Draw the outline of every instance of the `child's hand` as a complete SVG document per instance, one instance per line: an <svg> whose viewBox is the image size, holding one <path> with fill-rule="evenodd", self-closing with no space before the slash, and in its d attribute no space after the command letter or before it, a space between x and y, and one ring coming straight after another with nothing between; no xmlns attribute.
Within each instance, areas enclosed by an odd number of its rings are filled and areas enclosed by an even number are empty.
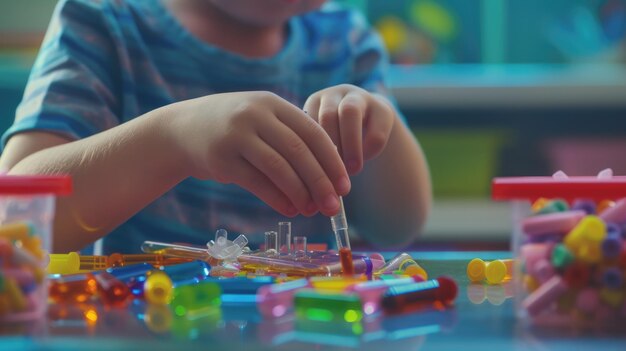
<svg viewBox="0 0 626 351"><path fill-rule="evenodd" d="M250 191L276 210L287 216L294 216L299 213L310 215L320 211L326 215L335 215L339 208L338 195L345 195L350 189L350 182L346 170L332 141L325 131L302 111L277 95L265 92L242 92L212 95L172 105L175 122L175 144L182 146L182 151L191 166L190 173L198 178L215 180L222 183L234 183Z"/></svg>
<svg viewBox="0 0 626 351"><path fill-rule="evenodd" d="M384 150L390 135L396 116L394 109L384 97L376 95L356 86L344 84L319 91L310 96L304 106L304 110L324 128L337 147L347 169L351 176L361 171L363 167L363 161L371 159L377 156Z"/></svg>

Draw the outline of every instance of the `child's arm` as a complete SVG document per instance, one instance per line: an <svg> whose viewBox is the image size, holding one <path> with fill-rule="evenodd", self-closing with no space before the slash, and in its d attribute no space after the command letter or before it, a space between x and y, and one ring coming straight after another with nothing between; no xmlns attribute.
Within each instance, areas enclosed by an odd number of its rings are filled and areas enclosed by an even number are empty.
<svg viewBox="0 0 626 351"><path fill-rule="evenodd" d="M381 95L370 93L358 87L350 85L340 85L317 92L308 99L304 108L329 134L338 147L348 171L355 176L351 194L347 197L349 216L359 233L372 242L385 246L399 246L407 244L416 238L424 224L431 205L431 188L428 168L421 149L389 101Z"/></svg>
<svg viewBox="0 0 626 351"><path fill-rule="evenodd" d="M55 221L54 251L62 252L78 249L106 234L169 189L188 176L237 184L249 190L278 211L290 217L299 213L312 214L319 210L325 214L332 215L338 210L337 194L344 195L351 189L347 173L331 140L320 126L291 104L271 93L252 92L213 95L174 104L152 111L131 121L84 139L73 141L52 134L31 132L18 134L10 139L0 161L0 166L10 170L10 174L71 174L74 182L74 192L71 196L59 199Z"/></svg>

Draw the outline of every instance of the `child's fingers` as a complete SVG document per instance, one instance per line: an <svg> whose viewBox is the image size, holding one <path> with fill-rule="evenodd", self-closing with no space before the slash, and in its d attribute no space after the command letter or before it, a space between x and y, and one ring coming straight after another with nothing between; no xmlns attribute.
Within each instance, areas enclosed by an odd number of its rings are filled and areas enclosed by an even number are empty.
<svg viewBox="0 0 626 351"><path fill-rule="evenodd" d="M350 92L342 99L338 108L339 118L339 128L341 132L342 156L347 169L350 174L356 174L363 168L363 148L362 144L363 124L363 119L367 109L367 102L364 96L358 92Z"/></svg>
<svg viewBox="0 0 626 351"><path fill-rule="evenodd" d="M336 148L328 135L322 128L322 127L296 107L288 103L284 103L277 107L276 114L280 121L297 134L306 144L312 152L327 176L331 181L337 194L344 195L348 193L350 189L350 182L348 174Z"/></svg>
<svg viewBox="0 0 626 351"><path fill-rule="evenodd" d="M343 155L342 151L343 149L341 141L339 120L338 111L338 107L341 102L342 95L335 93L326 93L320 99L320 104L317 118L318 122L330 137L333 143L336 145L339 155Z"/></svg>
<svg viewBox="0 0 626 351"><path fill-rule="evenodd" d="M250 143L246 146L242 147L241 154L248 162L266 176L276 187L282 191L296 207L299 212L309 212L308 209L310 201L310 196L307 188L289 162L277 151L260 139L259 142Z"/></svg>
<svg viewBox="0 0 626 351"><path fill-rule="evenodd" d="M369 105L365 122L365 132L363 138L363 153L366 160L372 159L381 153L387 143L389 137L392 129L395 117L395 113L392 107L385 101L381 98L374 95L373 98L375 101Z"/></svg>
<svg viewBox="0 0 626 351"><path fill-rule="evenodd" d="M306 101L303 107L303 111L316 121L319 122L318 118L320 102L320 98L318 94L314 94L309 97Z"/></svg>
<svg viewBox="0 0 626 351"><path fill-rule="evenodd" d="M299 213L297 209L285 194L264 174L243 158L239 159L231 170L233 182L252 193L275 210L288 217L293 217Z"/></svg>
<svg viewBox="0 0 626 351"><path fill-rule="evenodd" d="M295 132L282 123L268 123L260 126L258 130L260 137L287 160L308 189L309 193L315 202L314 204L309 198L310 203L306 208L311 214L319 208L326 214L335 214L339 206L338 198L332 183L328 177L320 163L308 146Z"/></svg>

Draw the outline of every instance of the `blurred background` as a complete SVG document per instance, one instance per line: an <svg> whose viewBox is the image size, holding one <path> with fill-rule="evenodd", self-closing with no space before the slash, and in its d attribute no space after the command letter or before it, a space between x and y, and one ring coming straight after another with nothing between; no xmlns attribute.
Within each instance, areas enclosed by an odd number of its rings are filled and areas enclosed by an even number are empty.
<svg viewBox="0 0 626 351"><path fill-rule="evenodd" d="M393 64L389 73L389 81L400 108L425 151L431 168L435 197L434 210L422 240L431 247L454 248L507 248L511 228L507 204L490 201L490 180L497 176L549 175L560 169L571 175L593 175L605 168L612 168L616 174L626 175L626 0L368 0L335 0L363 12L380 33L389 51ZM0 1L0 128L3 132L11 124L32 64L56 1L52 0Z"/></svg>

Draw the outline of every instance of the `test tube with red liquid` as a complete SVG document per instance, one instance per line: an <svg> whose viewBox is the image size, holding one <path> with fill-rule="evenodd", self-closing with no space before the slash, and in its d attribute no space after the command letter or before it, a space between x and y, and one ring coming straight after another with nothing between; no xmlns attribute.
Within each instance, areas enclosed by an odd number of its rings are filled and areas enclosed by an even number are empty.
<svg viewBox="0 0 626 351"><path fill-rule="evenodd" d="M331 224L335 235L338 251L339 249L340 260L342 268L342 272L344 276L350 276L354 275L354 269L350 244L347 221L342 197L339 197L340 207L339 211L336 215L331 217Z"/></svg>

